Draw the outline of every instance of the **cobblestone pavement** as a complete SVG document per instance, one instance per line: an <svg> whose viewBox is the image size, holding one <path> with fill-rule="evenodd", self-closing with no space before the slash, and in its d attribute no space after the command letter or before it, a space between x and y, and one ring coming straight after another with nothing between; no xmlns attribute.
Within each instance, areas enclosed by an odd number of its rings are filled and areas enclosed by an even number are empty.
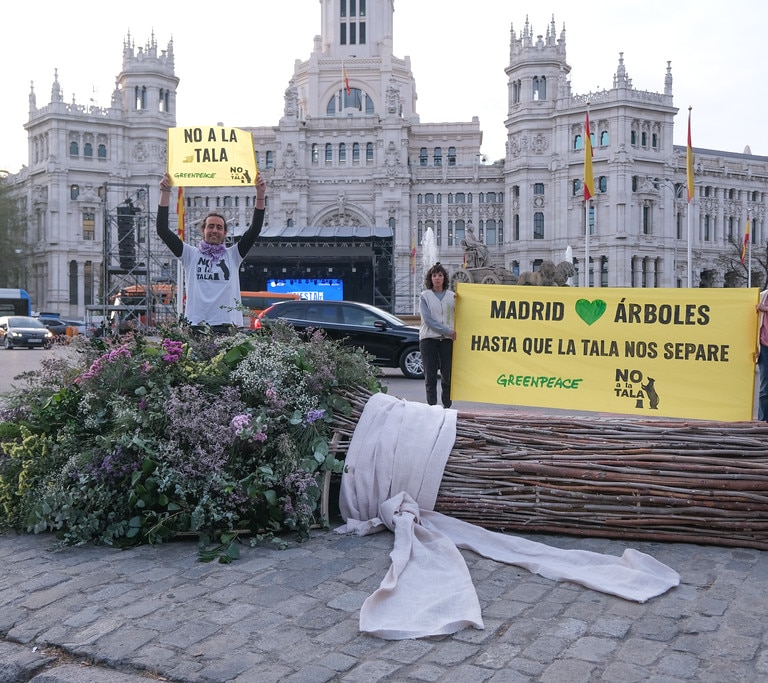
<svg viewBox="0 0 768 683"><path fill-rule="evenodd" d="M553 582L463 551L480 598L486 629L467 629L450 636L404 641L387 641L358 632L358 615L362 602L379 584L388 567L393 538L389 532L362 538L318 530L309 541L282 549L244 546L241 558L230 565L197 563L196 542L186 541L120 551L102 547L70 548L53 552L51 536L0 536L0 683L144 683L148 680L218 683L428 681L480 682L703 681L735 683L768 680L768 553L752 550L663 543L632 543L535 534L526 537L560 547L587 549L618 555L628 546L651 554L681 573L681 585L642 605L569 584Z"/></svg>

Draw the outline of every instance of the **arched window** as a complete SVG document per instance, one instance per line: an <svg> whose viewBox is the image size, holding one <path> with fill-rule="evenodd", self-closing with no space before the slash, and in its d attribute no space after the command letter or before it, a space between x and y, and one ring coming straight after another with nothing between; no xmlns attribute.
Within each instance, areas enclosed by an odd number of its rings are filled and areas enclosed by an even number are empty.
<svg viewBox="0 0 768 683"><path fill-rule="evenodd" d="M609 143L609 136L608 131L602 131L600 135L600 146L607 146Z"/></svg>
<svg viewBox="0 0 768 683"><path fill-rule="evenodd" d="M78 298L78 263L73 259L69 264L69 301L70 305L76 305L79 303Z"/></svg>
<svg viewBox="0 0 768 683"><path fill-rule="evenodd" d="M481 223L481 231L484 227L484 240L486 245L492 246L497 244L497 239L496 220L486 220L483 227Z"/></svg>
<svg viewBox="0 0 768 683"><path fill-rule="evenodd" d="M87 141L84 145L84 157L91 158L93 157L93 147L91 143Z"/></svg>
<svg viewBox="0 0 768 683"><path fill-rule="evenodd" d="M513 216L513 235L512 237L513 241L520 241L520 217L518 213Z"/></svg>
<svg viewBox="0 0 768 683"><path fill-rule="evenodd" d="M546 98L546 77L543 76L539 77L533 77L533 88L532 92L534 101L545 100Z"/></svg>
<svg viewBox="0 0 768 683"><path fill-rule="evenodd" d="M266 168L270 169L274 167L274 153L271 151L267 151L266 154Z"/></svg>
<svg viewBox="0 0 768 683"><path fill-rule="evenodd" d="M573 148L575 150L579 150L583 149L584 143L582 136L582 135L578 134L574 137L574 141Z"/></svg>
<svg viewBox="0 0 768 683"><path fill-rule="evenodd" d="M644 130L641 134L641 146L643 147L647 147L647 134Z"/></svg>
<svg viewBox="0 0 768 683"><path fill-rule="evenodd" d="M421 147L419 157L419 165L423 167L428 166L428 153L426 147Z"/></svg>
<svg viewBox="0 0 768 683"><path fill-rule="evenodd" d="M353 163L359 163L360 159L360 142L354 142L352 149L352 159Z"/></svg>
<svg viewBox="0 0 768 683"><path fill-rule="evenodd" d="M73 184L70 188L70 196L71 200L76 200L79 196L79 187L77 184Z"/></svg>
<svg viewBox="0 0 768 683"><path fill-rule="evenodd" d="M331 143L326 143L325 148L325 160L326 164L331 163L333 159L333 147Z"/></svg>
<svg viewBox="0 0 768 683"><path fill-rule="evenodd" d="M79 146L77 142L75 141L71 141L70 143L69 150L69 154L71 157L75 157L79 156Z"/></svg>
<svg viewBox="0 0 768 683"><path fill-rule="evenodd" d="M448 150L448 166L451 167L456 166L456 148L452 146Z"/></svg>
<svg viewBox="0 0 768 683"><path fill-rule="evenodd" d="M658 144L658 137L656 133L652 133L652 141L651 145L653 149L657 148Z"/></svg>
<svg viewBox="0 0 768 683"><path fill-rule="evenodd" d="M146 86L135 86L135 110L142 110L146 109Z"/></svg>
<svg viewBox="0 0 768 683"><path fill-rule="evenodd" d="M512 103L516 104L520 103L521 99L522 84L521 80L517 80L512 83Z"/></svg>
<svg viewBox="0 0 768 683"><path fill-rule="evenodd" d="M99 159L106 159L107 155L106 145L102 144L99 144L98 147L97 151L97 155Z"/></svg>
<svg viewBox="0 0 768 683"><path fill-rule="evenodd" d="M317 143L313 143L311 149L311 163L316 165L319 161L319 151Z"/></svg>
<svg viewBox="0 0 768 683"><path fill-rule="evenodd" d="M433 160L434 166L442 166L442 147L434 147Z"/></svg>
<svg viewBox="0 0 768 683"><path fill-rule="evenodd" d="M431 193L425 193L424 198L424 203L427 204L434 204L435 202L435 197L434 193L429 192Z"/></svg>
<svg viewBox="0 0 768 683"><path fill-rule="evenodd" d="M454 226L454 238L456 244L460 244L465 237L465 231L466 225L464 220L459 219L455 221Z"/></svg>
<svg viewBox="0 0 768 683"><path fill-rule="evenodd" d="M605 176L600 176L598 179L598 188L600 192L606 192L607 190L607 177Z"/></svg>
<svg viewBox="0 0 768 683"><path fill-rule="evenodd" d="M346 144L342 142L342 143L339 144L339 151L338 149L339 157L339 162L346 162Z"/></svg>
<svg viewBox="0 0 768 683"><path fill-rule="evenodd" d="M86 307L94 303L94 270L92 261L86 261L84 265L83 273L84 293L83 302Z"/></svg>
<svg viewBox="0 0 768 683"><path fill-rule="evenodd" d="M635 130L631 130L630 139L630 144L634 146L637 144L637 134Z"/></svg>
<svg viewBox="0 0 768 683"><path fill-rule="evenodd" d="M344 110L353 109L363 112L367 115L371 115L375 113L373 101L370 97L359 88L351 88L348 95L345 88L340 88L328 102L326 112L328 116L333 116L337 114L342 114Z"/></svg>
<svg viewBox="0 0 768 683"><path fill-rule="evenodd" d="M373 144L372 142L368 142L367 144L366 142L366 161L369 162L373 162L374 158L374 151Z"/></svg>
<svg viewBox="0 0 768 683"><path fill-rule="evenodd" d="M581 179L575 179L572 183L572 192L573 196L577 196L581 194L582 187L582 183Z"/></svg>
<svg viewBox="0 0 768 683"><path fill-rule="evenodd" d="M535 212L534 215L534 230L533 239L544 239L544 216L543 212Z"/></svg>

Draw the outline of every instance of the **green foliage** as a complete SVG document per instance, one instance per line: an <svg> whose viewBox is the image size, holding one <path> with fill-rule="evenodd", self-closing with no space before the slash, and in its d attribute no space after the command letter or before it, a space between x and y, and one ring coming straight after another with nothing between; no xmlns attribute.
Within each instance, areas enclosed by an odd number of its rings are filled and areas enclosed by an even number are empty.
<svg viewBox="0 0 768 683"><path fill-rule="evenodd" d="M24 240L26 229L26 220L16 200L12 195L12 190L9 179L0 178L0 242L3 246L3 266L0 270L0 288L27 288L24 280L23 257Z"/></svg>
<svg viewBox="0 0 768 683"><path fill-rule="evenodd" d="M360 386L379 391L378 372L362 352L351 350L318 334L302 339L286 326L276 325L255 335L195 336L182 326L164 328L160 339L132 335L121 339L76 339L66 360L46 361L39 371L25 375L26 385L14 391L0 415L0 527L30 532L55 532L61 544L103 543L119 547L161 542L186 534L198 535L200 560L229 562L237 558L241 535L247 532L255 542L280 541L276 535L292 530L302 540L319 520L320 477L324 471L341 472L344 465L329 450L334 413L351 410L340 390Z"/></svg>

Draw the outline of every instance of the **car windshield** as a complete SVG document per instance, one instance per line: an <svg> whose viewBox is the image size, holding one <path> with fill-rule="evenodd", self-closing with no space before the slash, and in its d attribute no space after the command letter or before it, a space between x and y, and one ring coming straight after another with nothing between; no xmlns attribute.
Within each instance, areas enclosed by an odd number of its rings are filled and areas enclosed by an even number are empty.
<svg viewBox="0 0 768 683"><path fill-rule="evenodd" d="M44 327L43 323L38 320L34 318L28 317L16 316L18 317L10 317L8 320L8 325L11 327L33 327L37 328Z"/></svg>

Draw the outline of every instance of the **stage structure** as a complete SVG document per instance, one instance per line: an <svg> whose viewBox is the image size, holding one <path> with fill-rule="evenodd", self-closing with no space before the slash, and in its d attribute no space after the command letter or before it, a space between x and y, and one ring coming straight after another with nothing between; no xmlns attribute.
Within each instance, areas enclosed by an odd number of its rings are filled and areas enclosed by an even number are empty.
<svg viewBox="0 0 768 683"><path fill-rule="evenodd" d="M102 281L98 304L86 307L89 322L95 321L97 315L111 331L150 327L162 322L169 322L175 317L176 271L171 266L173 259L166 248L157 241L155 229L156 214L149 209L149 186L145 184L105 183L103 187L104 219Z"/></svg>

